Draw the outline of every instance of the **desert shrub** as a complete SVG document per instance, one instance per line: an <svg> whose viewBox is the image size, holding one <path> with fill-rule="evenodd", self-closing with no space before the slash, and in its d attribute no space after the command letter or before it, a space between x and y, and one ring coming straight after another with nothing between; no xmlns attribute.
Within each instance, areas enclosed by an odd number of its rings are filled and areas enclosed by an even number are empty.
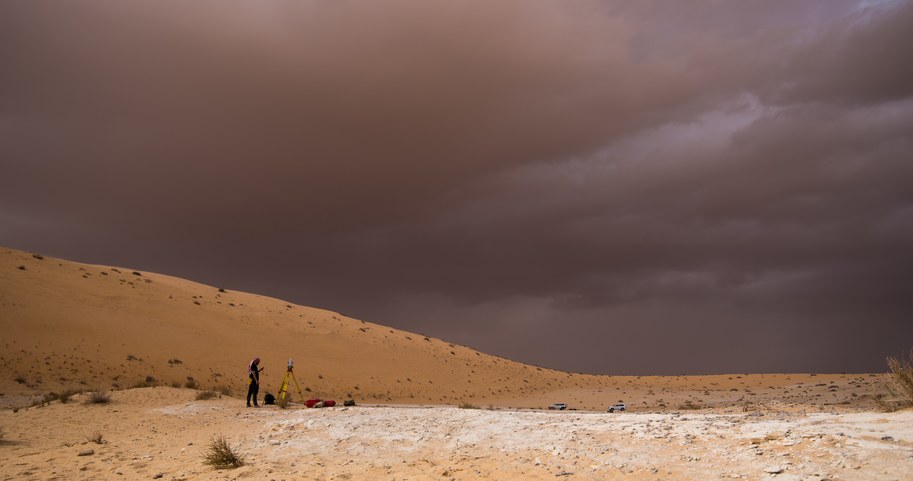
<svg viewBox="0 0 913 481"><path fill-rule="evenodd" d="M232 396L233 392L231 388L225 385L219 385L214 388L215 391L224 396Z"/></svg>
<svg viewBox="0 0 913 481"><path fill-rule="evenodd" d="M470 403L466 402L461 402L458 407L461 409L480 409L479 407Z"/></svg>
<svg viewBox="0 0 913 481"><path fill-rule="evenodd" d="M878 399L881 405L887 409L892 410L913 406L913 349L904 357L902 354L899 358L891 357L887 358L888 370L884 384L886 395Z"/></svg>
<svg viewBox="0 0 913 481"><path fill-rule="evenodd" d="M96 432L92 435L87 437L87 441L92 442L99 445L104 444L105 441L104 441L102 433L98 432Z"/></svg>
<svg viewBox="0 0 913 481"><path fill-rule="evenodd" d="M46 393L32 402L30 406L35 407L42 407L50 405L54 401L59 400L63 403L68 402L70 397L74 392L70 390L67 390L60 394L53 392Z"/></svg>
<svg viewBox="0 0 913 481"><path fill-rule="evenodd" d="M216 398L219 395L215 392L206 390L208 391L202 391L196 394L196 400L208 400Z"/></svg>
<svg viewBox="0 0 913 481"><path fill-rule="evenodd" d="M154 387L158 385L159 381L154 377L150 375L147 375L144 380L138 381L132 386L133 388ZM180 381L176 381L173 383L174 387L180 387Z"/></svg>
<svg viewBox="0 0 913 481"><path fill-rule="evenodd" d="M218 469L230 469L237 468L244 465L243 458L230 447L224 437L220 435L212 438L210 442L209 448L204 457L204 464L212 466Z"/></svg>
<svg viewBox="0 0 913 481"><path fill-rule="evenodd" d="M192 377L187 377L187 381L185 382L184 387L190 389L198 389L199 385L197 381Z"/></svg>
<svg viewBox="0 0 913 481"><path fill-rule="evenodd" d="M78 394L82 391L71 389L66 389L59 394L59 399L62 404L65 404L70 402L73 395Z"/></svg>
<svg viewBox="0 0 913 481"><path fill-rule="evenodd" d="M287 394L284 395L280 394L280 396L275 399L275 403L279 408L284 409L288 409L290 405L289 395Z"/></svg>
<svg viewBox="0 0 913 481"><path fill-rule="evenodd" d="M107 404L112 401L110 397L107 392L101 390L97 390L90 393L84 402L86 404Z"/></svg>

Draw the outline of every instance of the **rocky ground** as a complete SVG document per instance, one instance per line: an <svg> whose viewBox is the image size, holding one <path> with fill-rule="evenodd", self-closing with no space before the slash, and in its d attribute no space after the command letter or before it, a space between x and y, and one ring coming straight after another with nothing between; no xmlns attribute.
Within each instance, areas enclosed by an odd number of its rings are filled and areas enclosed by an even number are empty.
<svg viewBox="0 0 913 481"><path fill-rule="evenodd" d="M227 398L198 401L194 390L159 387L113 392L111 404L82 404L78 395L70 403L0 412L4 438L0 451L0 479L120 480L291 479L572 479L689 480L693 479L800 480L913 480L913 411L886 413L867 411L818 411L795 405L769 405L738 412L707 409L690 411L606 413L602 412L470 409L453 407L361 406L315 409L245 408L242 400ZM239 469L217 470L202 463L213 436L222 436L248 463Z"/></svg>

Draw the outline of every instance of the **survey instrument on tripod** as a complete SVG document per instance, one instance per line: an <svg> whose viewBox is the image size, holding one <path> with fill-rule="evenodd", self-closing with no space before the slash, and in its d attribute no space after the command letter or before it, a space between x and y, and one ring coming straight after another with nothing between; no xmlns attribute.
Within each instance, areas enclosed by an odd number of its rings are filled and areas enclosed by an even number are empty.
<svg viewBox="0 0 913 481"><path fill-rule="evenodd" d="M290 358L288 361L286 374L283 379L281 386L277 394L277 401L281 402L285 401L288 394L287 392L291 382L293 382L298 393L302 403L305 403L305 399L302 392L293 370L294 366L293 360Z"/></svg>

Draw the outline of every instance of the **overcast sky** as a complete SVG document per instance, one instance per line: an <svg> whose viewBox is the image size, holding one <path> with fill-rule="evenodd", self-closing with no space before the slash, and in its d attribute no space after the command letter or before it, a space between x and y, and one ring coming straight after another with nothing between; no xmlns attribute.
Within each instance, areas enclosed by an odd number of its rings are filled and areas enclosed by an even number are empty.
<svg viewBox="0 0 913 481"><path fill-rule="evenodd" d="M0 245L86 262L118 265L184 277L216 286L268 295L448 340L519 361L571 371L620 374L883 371L886 357L913 348L913 1L772 0L590 1L47 1L0 1Z"/></svg>

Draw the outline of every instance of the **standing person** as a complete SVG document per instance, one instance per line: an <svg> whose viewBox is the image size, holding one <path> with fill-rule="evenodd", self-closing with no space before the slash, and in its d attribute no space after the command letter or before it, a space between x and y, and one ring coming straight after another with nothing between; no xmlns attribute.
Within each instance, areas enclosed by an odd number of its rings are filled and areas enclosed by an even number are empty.
<svg viewBox="0 0 913 481"><path fill-rule="evenodd" d="M249 387L247 395L247 407L251 407L251 399L253 399L253 406L258 408L257 398L260 380L259 375L263 368L259 367L260 359L259 357L255 357L249 364L248 368L249 372Z"/></svg>

